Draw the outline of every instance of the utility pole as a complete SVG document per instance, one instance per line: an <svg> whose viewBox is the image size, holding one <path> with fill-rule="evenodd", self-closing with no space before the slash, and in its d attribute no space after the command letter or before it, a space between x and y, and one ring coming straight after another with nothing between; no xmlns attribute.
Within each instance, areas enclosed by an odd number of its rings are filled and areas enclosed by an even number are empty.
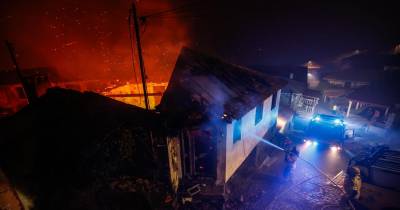
<svg viewBox="0 0 400 210"><path fill-rule="evenodd" d="M138 19L137 14L135 1L133 1L131 10L132 12L134 24L135 33L136 35L136 39L138 54L140 68L142 84L143 86L143 92L145 105L147 110L149 110L150 107L149 106L148 94L147 89L146 76L143 58L141 45L140 34L140 28Z"/></svg>
<svg viewBox="0 0 400 210"><path fill-rule="evenodd" d="M33 85L28 83L30 82L23 76L21 69L20 69L17 61L15 52L14 48L10 42L9 41L5 41L5 43L9 52L16 71L17 75L21 82L25 93L27 97L28 101L28 103L33 103L37 98L35 87L31 86Z"/></svg>

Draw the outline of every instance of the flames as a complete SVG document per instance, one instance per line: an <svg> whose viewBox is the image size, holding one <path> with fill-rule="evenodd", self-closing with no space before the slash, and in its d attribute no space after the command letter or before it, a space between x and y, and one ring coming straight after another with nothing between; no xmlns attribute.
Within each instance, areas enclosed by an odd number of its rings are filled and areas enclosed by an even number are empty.
<svg viewBox="0 0 400 210"><path fill-rule="evenodd" d="M145 108L143 93L141 84L132 83L128 81L126 84L114 85L108 88L104 91L100 93L104 95L125 103ZM165 91L168 85L169 84L165 82L161 83L156 83L150 82L146 84L149 96L149 101L150 109L154 109L160 103L162 95Z"/></svg>
<svg viewBox="0 0 400 210"><path fill-rule="evenodd" d="M128 26L128 11L131 0L115 1L102 0L98 1L91 0L85 1L70 1L64 0L56 1L46 0L39 3L30 1L20 4L10 1L7 10L1 11L0 24L1 28L7 28L0 35L3 40L8 39L14 43L19 55L20 65L24 68L42 66L51 66L56 68L63 77L77 79L122 79L134 81ZM188 45L187 27L183 21L178 19L148 18L141 26L144 57L148 80L154 82L164 82L168 81L180 49L184 45ZM156 1L138 1L139 16L176 7L167 1L158 0ZM7 54L4 49L0 56L0 64L2 68L11 67ZM137 73L139 73L137 64Z"/></svg>

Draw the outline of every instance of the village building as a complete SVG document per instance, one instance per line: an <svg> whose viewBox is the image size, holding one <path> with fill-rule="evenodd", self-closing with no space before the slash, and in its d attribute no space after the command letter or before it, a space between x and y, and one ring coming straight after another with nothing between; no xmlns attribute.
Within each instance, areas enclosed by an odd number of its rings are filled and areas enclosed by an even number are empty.
<svg viewBox="0 0 400 210"><path fill-rule="evenodd" d="M6 174L11 183L10 188L19 194L14 194L22 199L23 209L29 209L33 206L39 209L163 209L164 202L163 198L169 190L168 165L166 156L165 141L160 116L154 112L120 102L93 92L79 92L74 90L57 88L51 88L34 103L28 105L10 117L0 120L0 176L2 171ZM153 149L154 145L161 145Z"/></svg>
<svg viewBox="0 0 400 210"><path fill-rule="evenodd" d="M252 65L254 66L249 66L250 68L261 72L270 75L283 78L289 81L295 81L304 85L307 86L307 80L308 68L305 66L295 66L285 65L281 66L271 65Z"/></svg>
<svg viewBox="0 0 400 210"><path fill-rule="evenodd" d="M354 89L367 86L371 84L371 80L372 82L378 75L379 77L378 71L362 71L362 72L351 70L347 70L349 71L339 71L331 73L330 73L323 78L325 80L333 87L342 88Z"/></svg>
<svg viewBox="0 0 400 210"><path fill-rule="evenodd" d="M316 89L319 85L320 81L321 73L320 73L322 66L315 62L316 61L309 60L309 61L303 64L302 66L306 67L308 71L307 74L307 82L308 88L312 89Z"/></svg>
<svg viewBox="0 0 400 210"><path fill-rule="evenodd" d="M393 87L383 86L374 85L356 90L347 96L348 102L349 100L346 115L347 117L351 114L358 113L361 111L370 112L365 114L366 118L370 119L374 116L376 120L381 122L385 122L391 110L395 110L396 108L400 106L400 96L397 91L393 91ZM365 108L369 108L369 110L364 110Z"/></svg>
<svg viewBox="0 0 400 210"><path fill-rule="evenodd" d="M284 80L269 76L265 74L239 66L227 63L217 58L205 55L187 48L183 48L178 58L168 86L158 107L158 111L165 117L169 130L168 144L170 161L171 178L176 192L180 189L191 195L196 193L207 194L224 194L225 185L254 149L263 137L274 132L277 119L281 89L287 84Z"/></svg>
<svg viewBox="0 0 400 210"><path fill-rule="evenodd" d="M382 75L382 72L375 70L363 71L353 70L346 70L331 72L324 76L322 84L326 84L322 91L323 102L329 103L333 106L339 106L343 108L347 105L347 101L343 99L348 95L353 92L357 89L369 86L375 82L375 81L379 80Z"/></svg>
<svg viewBox="0 0 400 210"><path fill-rule="evenodd" d="M37 97L39 97L45 94L48 88L57 87L74 90L82 92L87 91L94 91L99 92L109 85L105 81L95 80L90 80L68 79L60 77L55 69L44 67L39 68L22 69L22 76L26 78ZM8 70L6 71L0 71L0 116L8 116L15 113L28 104L28 99L22 84L15 70Z"/></svg>

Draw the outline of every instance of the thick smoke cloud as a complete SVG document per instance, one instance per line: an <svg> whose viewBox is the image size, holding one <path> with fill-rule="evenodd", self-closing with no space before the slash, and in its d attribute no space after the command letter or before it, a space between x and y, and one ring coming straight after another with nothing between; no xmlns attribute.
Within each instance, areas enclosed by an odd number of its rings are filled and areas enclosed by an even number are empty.
<svg viewBox="0 0 400 210"><path fill-rule="evenodd" d="M50 0L34 1L12 0L4 0L0 9L0 36L1 40L7 39L13 42L17 50L20 65L25 68L43 66L55 67L63 77L78 79L96 79L100 78L115 79L134 79L133 75L128 25L128 12L131 1L127 0L114 1L110 0L93 1L63 0L56 1ZM172 18L149 18L141 29L146 70L149 81L168 81L181 46L189 44L186 25L181 20ZM176 3L160 0L138 1L138 9L139 15L143 15L170 9L176 6ZM6 48L2 47L0 51L0 69L7 69L12 68Z"/></svg>

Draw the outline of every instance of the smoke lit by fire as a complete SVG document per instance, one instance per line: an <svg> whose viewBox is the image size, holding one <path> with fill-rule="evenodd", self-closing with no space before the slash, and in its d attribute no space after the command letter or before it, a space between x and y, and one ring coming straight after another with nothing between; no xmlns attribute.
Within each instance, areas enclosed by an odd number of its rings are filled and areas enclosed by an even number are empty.
<svg viewBox="0 0 400 210"><path fill-rule="evenodd" d="M128 12L131 0L114 1L106 0L95 1L61 0L57 1L45 0L44 2L15 0L5 0L0 9L0 36L1 40L7 39L14 43L20 64L24 68L42 66L54 66L65 77L79 79L103 78L111 79L115 78L133 80L134 76L132 66L128 24ZM181 46L188 44L187 31L185 23L178 19L148 18L141 28L144 56L147 74L149 81L168 81ZM176 6L166 1L160 0L154 1L138 1L138 15L144 15L170 9ZM6 48L0 48L0 69L11 68L11 64Z"/></svg>

